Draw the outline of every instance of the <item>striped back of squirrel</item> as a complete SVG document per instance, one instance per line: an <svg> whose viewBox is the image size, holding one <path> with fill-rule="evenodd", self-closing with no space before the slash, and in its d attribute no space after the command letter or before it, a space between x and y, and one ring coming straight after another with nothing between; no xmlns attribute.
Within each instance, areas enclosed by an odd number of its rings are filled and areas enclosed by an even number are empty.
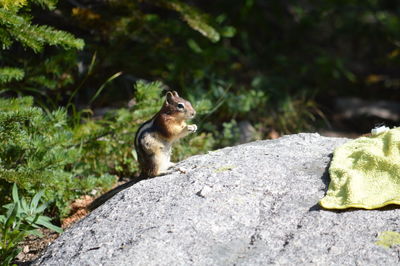
<svg viewBox="0 0 400 266"><path fill-rule="evenodd" d="M147 154L142 145L140 142L144 137L145 134L148 134L155 129L153 128L154 122L154 116L153 118L147 121L140 126L135 136L135 149L137 154L137 158L139 163L140 175L144 178L150 177L156 175L156 171L157 169L151 154Z"/></svg>
<svg viewBox="0 0 400 266"><path fill-rule="evenodd" d="M135 136L135 140L134 142L136 150L138 150L139 149L141 145L139 143L139 139L141 139L142 138L144 133L149 131L153 126L154 122L154 116L153 118L149 120L144 123L139 127L137 132Z"/></svg>

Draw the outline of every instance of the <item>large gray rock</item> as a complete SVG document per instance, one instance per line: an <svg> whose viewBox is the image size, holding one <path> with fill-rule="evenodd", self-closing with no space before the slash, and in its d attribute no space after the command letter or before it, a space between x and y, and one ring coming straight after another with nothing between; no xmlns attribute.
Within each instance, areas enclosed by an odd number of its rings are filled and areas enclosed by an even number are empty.
<svg viewBox="0 0 400 266"><path fill-rule="evenodd" d="M142 181L121 192L68 230L51 245L36 264L41 265L254 265L277 264L294 265L298 264L329 265L399 265L399 249L390 249L375 245L377 234L383 231L398 230L400 225L400 209L330 211L322 209L317 203L325 194L328 184L327 168L334 148L348 140L322 137L317 134L299 134L268 141L260 141L223 149L189 158L178 165L188 171L184 174L179 172Z"/></svg>

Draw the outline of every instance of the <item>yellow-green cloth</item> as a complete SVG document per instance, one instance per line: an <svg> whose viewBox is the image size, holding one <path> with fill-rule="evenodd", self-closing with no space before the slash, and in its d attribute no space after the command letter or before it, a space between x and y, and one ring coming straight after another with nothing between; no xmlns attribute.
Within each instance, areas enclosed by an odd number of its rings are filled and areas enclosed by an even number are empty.
<svg viewBox="0 0 400 266"><path fill-rule="evenodd" d="M326 196L320 200L320 205L329 209L342 209L352 207L370 209L379 208L389 204L400 204L400 126L378 135L369 137L362 137L348 142L336 149L329 169L330 179L331 179Z"/></svg>

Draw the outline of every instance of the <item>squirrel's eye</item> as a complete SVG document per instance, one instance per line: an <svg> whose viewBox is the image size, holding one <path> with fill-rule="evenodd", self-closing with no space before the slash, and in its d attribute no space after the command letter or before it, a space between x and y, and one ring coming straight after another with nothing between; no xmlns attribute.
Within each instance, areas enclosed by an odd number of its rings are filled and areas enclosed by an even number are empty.
<svg viewBox="0 0 400 266"><path fill-rule="evenodd" d="M184 109L184 104L180 103L177 105L178 109Z"/></svg>

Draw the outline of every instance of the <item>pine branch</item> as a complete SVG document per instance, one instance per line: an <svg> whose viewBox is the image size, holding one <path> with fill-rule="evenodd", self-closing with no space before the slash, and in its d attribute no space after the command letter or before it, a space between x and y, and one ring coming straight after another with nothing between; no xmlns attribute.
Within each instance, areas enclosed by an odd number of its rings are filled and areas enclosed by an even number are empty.
<svg viewBox="0 0 400 266"><path fill-rule="evenodd" d="M58 0L10 0L0 0L0 7L1 7L8 10L14 10L15 12L21 8L28 5L29 3L30 2L39 5L43 8L47 8L47 9L51 10L55 8Z"/></svg>
<svg viewBox="0 0 400 266"><path fill-rule="evenodd" d="M0 6L4 8L5 9L18 9L26 5L27 4L27 0L0 0Z"/></svg>
<svg viewBox="0 0 400 266"><path fill-rule="evenodd" d="M39 5L43 8L47 8L47 9L51 10L55 9L56 5L58 1L59 0L31 0L31 2L32 2Z"/></svg>
<svg viewBox="0 0 400 266"><path fill-rule="evenodd" d="M193 29L197 31L207 38L214 42L218 42L220 39L220 35L217 30L214 29L207 21L205 15L198 10L194 7L180 1L176 0L159 0L155 1L149 1L159 5L160 5L175 11L179 13L184 21Z"/></svg>
<svg viewBox="0 0 400 266"><path fill-rule="evenodd" d="M0 84L3 84L9 82L13 80L19 80L23 79L24 75L25 74L23 70L18 68L4 67L6 68L0 68Z"/></svg>
<svg viewBox="0 0 400 266"><path fill-rule="evenodd" d="M23 45L32 49L36 52L40 52L45 44L56 46L61 46L66 49L70 48L83 49L84 43L82 39L75 38L72 34L62 31L57 30L49 26L31 25L29 21L11 11L3 9L0 9L0 25L3 26L3 31L5 31L10 35L5 38L0 38L3 43L3 48L9 48L12 43L10 40L12 38L22 43Z"/></svg>
<svg viewBox="0 0 400 266"><path fill-rule="evenodd" d="M3 50L8 48L12 45L13 41L9 33L4 28L0 28L0 43L2 44L2 48Z"/></svg>

